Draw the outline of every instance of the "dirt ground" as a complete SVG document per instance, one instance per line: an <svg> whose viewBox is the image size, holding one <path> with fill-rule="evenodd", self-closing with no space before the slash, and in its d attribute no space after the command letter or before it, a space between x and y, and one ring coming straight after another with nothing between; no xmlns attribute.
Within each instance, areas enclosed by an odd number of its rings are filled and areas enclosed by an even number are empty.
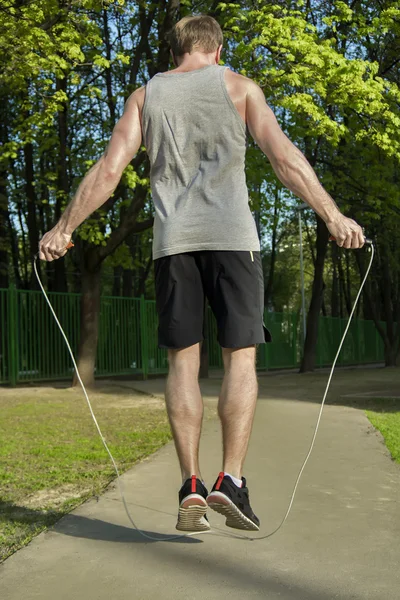
<svg viewBox="0 0 400 600"><path fill-rule="evenodd" d="M326 402L328 404L338 404L368 409L372 408L375 398L391 398L400 400L400 368L366 367L356 367L354 368L338 368L334 373ZM113 406L120 409L143 406L164 409L164 399L165 377L155 377L145 381L137 380L97 380L95 390L89 391L89 399L100 405ZM320 402L329 376L329 369L322 369L312 373L302 374L292 371L258 372L259 396L269 398L296 399L302 401ZM71 400L85 399L80 387L71 388L69 382L42 383L44 384L25 385L17 388L1 387L2 400L8 397L28 397L37 394L50 400L58 390L69 393ZM214 406L208 400L215 400L218 395L223 375L222 371L210 371L210 378L199 380L206 406Z"/></svg>
<svg viewBox="0 0 400 600"><path fill-rule="evenodd" d="M326 401L327 404L338 404L363 409L372 409L375 404L375 398L392 398L398 401L393 403L400 406L400 368L374 368L337 369L334 373ZM281 398L320 403L329 377L329 370L325 370L306 374L291 373L290 375L282 373L272 375L260 376L259 381L260 394L268 397Z"/></svg>
<svg viewBox="0 0 400 600"><path fill-rule="evenodd" d="M393 406L400 410L400 368L366 367L355 367L353 368L339 368L334 372L326 402L326 404L336 404L363 409L374 409L376 398L393 398ZM329 377L329 369L322 369L311 373L303 374L293 371L282 371L258 372L259 392L259 398L295 400L320 403ZM122 398L128 389L135 393L147 393L149 398L163 400L165 381L164 376L143 381L116 380L104 382L100 385L107 385L107 394L114 396L113 402L119 402L118 397ZM210 377L206 379L200 379L200 384L206 408L214 409L221 385L223 375L222 371L210 371Z"/></svg>
<svg viewBox="0 0 400 600"><path fill-rule="evenodd" d="M116 408L124 408L139 407L143 406L163 409L164 405L163 401L160 397L141 391L135 391L131 386L127 387L121 387L117 381L98 381L94 390L88 390L89 400L94 402L99 405L104 405L113 406ZM53 399L57 396L57 392L61 391L64 398L66 393L71 399L71 401L82 399L87 402L80 387L71 387L67 382L57 382L55 383L47 383L27 385L15 388L2 387L0 392L2 400L9 398L31 399L34 401L36 396L42 399Z"/></svg>

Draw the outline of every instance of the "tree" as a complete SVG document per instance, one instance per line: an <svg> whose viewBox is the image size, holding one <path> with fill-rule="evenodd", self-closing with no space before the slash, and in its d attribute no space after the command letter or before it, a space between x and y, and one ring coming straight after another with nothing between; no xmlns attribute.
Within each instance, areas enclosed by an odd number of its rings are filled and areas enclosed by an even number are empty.
<svg viewBox="0 0 400 600"><path fill-rule="evenodd" d="M166 35L174 21L194 11L213 14L225 30L225 63L258 81L286 133L303 150L324 185L345 213L358 219L376 239L377 259L361 306L365 317L373 318L384 340L388 364L393 364L398 353L399 261L397 251L399 216L399 2L293 2L286 0L265 4L253 0L232 4L204 1L194 3L169 0L154 3L82 1L69 3L59 0L6 0L0 8L0 45L4 58L0 72L1 102L0 143L0 285L16 282L19 287L35 287L30 261L41 235L53 226L86 171L101 154L129 94L170 63ZM77 230L74 249L64 260L42 266L41 275L49 290L83 290L81 343L78 362L87 383L93 383L100 290L126 295L152 293L151 256L151 227L154 211L149 190L149 165L143 148L127 169L113 197ZM251 203L260 231L266 278L265 301L273 310L300 309L300 290L292 281L297 277L298 232L293 210L298 201L284 189L260 150L249 140L247 175ZM306 259L306 283L312 290L304 368L312 369L319 312L343 315L347 314L365 266L364 253L344 254L327 243L325 229L307 216L308 227L304 235L310 244Z"/></svg>
<svg viewBox="0 0 400 600"><path fill-rule="evenodd" d="M399 87L393 78L383 77L389 72L362 50L366 41L371 45L372 35L382 44L381 37L392 40L398 34L400 6L387 3L382 9L362 2L325 4L317 2L315 10L298 2L295 10L291 2L282 2L275 5L222 5L232 50L230 57L237 69L257 80L264 89L266 96L278 115L284 108L287 119L285 128L290 138L299 145L328 191L335 192L342 209L348 214L356 216L365 203L355 206L349 202L351 196L339 189L333 172L325 167L337 155L344 161L349 149L354 150L355 143L363 147L361 156L378 150L386 159L397 161L400 155L399 116ZM316 242L317 246L313 291L308 318L307 336L301 371L312 370L314 366L319 313L322 305L323 275L328 239L326 228L318 222Z"/></svg>

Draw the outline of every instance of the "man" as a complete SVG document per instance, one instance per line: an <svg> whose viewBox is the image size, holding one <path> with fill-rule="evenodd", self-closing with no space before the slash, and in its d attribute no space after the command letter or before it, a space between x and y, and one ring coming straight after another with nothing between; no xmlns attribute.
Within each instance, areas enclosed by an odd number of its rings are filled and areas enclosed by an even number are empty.
<svg viewBox="0 0 400 600"><path fill-rule="evenodd" d="M177 23L171 35L171 52L176 68L166 73L159 73L131 95L104 154L85 176L75 196L54 228L44 236L40 244L40 258L49 261L64 256L73 231L112 195L124 170L139 149L143 138L151 163L151 185L155 211L153 252L159 325L159 346L168 349L169 371L166 386L166 405L182 474L177 529L185 531L205 531L210 527L206 515L207 505L226 516L226 524L234 528L259 530L259 521L250 507L248 491L242 470L250 436L258 391L255 365L257 344L271 340L263 324L263 280L258 235L249 207L244 168L247 128L272 165L281 182L312 207L324 221L339 245L348 248L362 248L364 241L362 229L357 223L341 214L333 200L322 187L307 160L282 132L258 85L249 79L219 65L223 39L221 29L215 20L207 16L186 17ZM203 406L198 380L205 295L216 317L225 371L218 407L223 436L223 467L209 495L202 481L198 458Z"/></svg>

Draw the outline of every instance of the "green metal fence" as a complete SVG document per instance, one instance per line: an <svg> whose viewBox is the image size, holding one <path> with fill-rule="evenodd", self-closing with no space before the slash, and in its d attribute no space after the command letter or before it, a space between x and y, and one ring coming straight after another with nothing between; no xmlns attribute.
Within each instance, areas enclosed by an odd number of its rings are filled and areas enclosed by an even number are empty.
<svg viewBox="0 0 400 600"><path fill-rule="evenodd" d="M365 364L377 362L384 362L384 344L382 339L377 330L373 321L361 320L354 319L350 325L346 340L339 356L337 364L340 365ZM348 322L348 319L320 317L316 352L317 360L317 366L328 366L332 363L341 339ZM386 323L381 323L385 329Z"/></svg>
<svg viewBox="0 0 400 600"><path fill-rule="evenodd" d="M41 292L10 289L0 289L0 383L15 385L20 382L38 381L71 378L73 370L66 346ZM167 352L157 347L157 318L155 302L141 298L102 297L101 302L99 332L96 367L96 375L101 376L138 374L146 377L150 374L165 373L167 369ZM277 368L294 368L298 366L301 354L299 330L300 323L297 314L265 312L265 322L273 337L273 343L258 346L257 368L261 370ZM342 365L382 362L384 357L383 343L372 321L353 320L338 362ZM80 294L50 293L48 295L75 353L78 346L80 326ZM326 366L332 363L347 320L320 317L317 350L317 366ZM207 322L207 334L209 349L209 363L211 368L222 368L221 353L216 337L216 322L210 310Z"/></svg>

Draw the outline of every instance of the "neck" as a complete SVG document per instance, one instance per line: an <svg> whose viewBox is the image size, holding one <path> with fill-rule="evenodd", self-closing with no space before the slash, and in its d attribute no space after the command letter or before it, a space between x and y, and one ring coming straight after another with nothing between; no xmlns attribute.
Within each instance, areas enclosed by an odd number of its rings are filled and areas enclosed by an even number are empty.
<svg viewBox="0 0 400 600"><path fill-rule="evenodd" d="M178 57L178 64L175 70L180 71L188 71L198 69L206 66L215 65L215 55L209 55L195 52L191 54L186 54L182 57Z"/></svg>

